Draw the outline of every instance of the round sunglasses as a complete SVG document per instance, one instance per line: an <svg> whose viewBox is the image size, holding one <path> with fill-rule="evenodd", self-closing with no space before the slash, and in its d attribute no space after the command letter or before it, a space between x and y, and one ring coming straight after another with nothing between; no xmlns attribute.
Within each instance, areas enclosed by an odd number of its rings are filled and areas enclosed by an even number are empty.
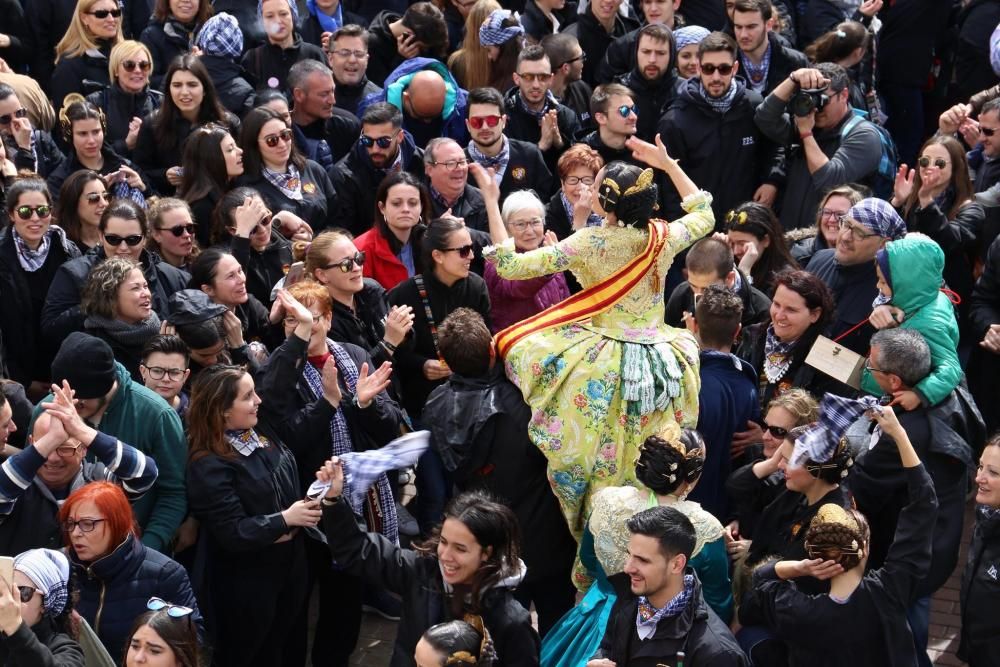
<svg viewBox="0 0 1000 667"><path fill-rule="evenodd" d="M109 202L112 198L111 193L107 192L95 192L86 194L86 201L90 204L94 205L99 203L100 201Z"/></svg>
<svg viewBox="0 0 1000 667"><path fill-rule="evenodd" d="M361 135L359 141L362 146L366 148L369 148L375 145L382 149L388 149L391 145L394 138L390 136L383 136L375 138L365 135Z"/></svg>
<svg viewBox="0 0 1000 667"><path fill-rule="evenodd" d="M31 219L33 214L37 214L39 219L44 219L50 216L52 208L48 205L41 205L33 207L26 205L15 207L15 212L20 219L26 221Z"/></svg>
<svg viewBox="0 0 1000 667"><path fill-rule="evenodd" d="M274 134L268 135L263 138L264 143L270 148L276 147L280 141L287 143L292 141L293 137L293 133L290 129L286 129Z"/></svg>
<svg viewBox="0 0 1000 667"><path fill-rule="evenodd" d="M617 108L618 112L622 118L628 118L632 114L638 115L638 111L637 107L634 103L633 105L622 105Z"/></svg>
<svg viewBox="0 0 1000 667"><path fill-rule="evenodd" d="M922 156L918 159L918 163L921 168L929 168L932 164L939 169L943 169L948 166L948 162L941 158L938 158L933 160L927 156Z"/></svg>
<svg viewBox="0 0 1000 667"><path fill-rule="evenodd" d="M135 71L137 67L141 72L149 72L152 66L151 62L146 60L141 61L125 60L122 65L126 71L131 72Z"/></svg>

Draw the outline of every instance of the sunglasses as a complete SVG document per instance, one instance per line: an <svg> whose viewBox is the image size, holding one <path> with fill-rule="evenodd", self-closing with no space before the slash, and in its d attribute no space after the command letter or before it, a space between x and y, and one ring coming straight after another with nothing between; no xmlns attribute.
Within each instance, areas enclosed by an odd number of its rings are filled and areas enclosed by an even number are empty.
<svg viewBox="0 0 1000 667"><path fill-rule="evenodd" d="M383 136L375 138L365 135L361 135L360 140L361 145L366 148L369 148L375 145L382 149L388 149L391 145L394 138L390 136Z"/></svg>
<svg viewBox="0 0 1000 667"><path fill-rule="evenodd" d="M97 204L102 200L109 203L112 197L111 193L106 192L100 193L94 193L90 193L86 195L86 201L90 204Z"/></svg>
<svg viewBox="0 0 1000 667"><path fill-rule="evenodd" d="M138 245L143 241L144 237L142 234L135 234L126 236L122 236L115 234L105 234L104 239L108 244L115 247L120 246L122 242L126 243L130 248Z"/></svg>
<svg viewBox="0 0 1000 667"><path fill-rule="evenodd" d="M9 125L13 119L17 118L18 119L27 117L28 113L25 108L20 108L12 113L0 116L0 125Z"/></svg>
<svg viewBox="0 0 1000 667"><path fill-rule="evenodd" d="M349 273L354 265L361 267L363 266L367 255L363 251L358 251L353 257L349 257L339 262L329 264L322 267L323 270L327 270L335 267L340 268L341 272L345 273Z"/></svg>
<svg viewBox="0 0 1000 667"><path fill-rule="evenodd" d="M997 129L980 127L980 131L984 136L988 137L992 137L997 131ZM2 118L0 118L0 122L2 122Z"/></svg>
<svg viewBox="0 0 1000 667"><path fill-rule="evenodd" d="M133 72L137 68L143 72L147 72L151 70L151 62L145 60L141 61L125 60L122 64L125 70L129 72Z"/></svg>
<svg viewBox="0 0 1000 667"><path fill-rule="evenodd" d="M785 439L788 434L788 429L782 427L765 424L764 423L763 430L770 433L774 438L781 439Z"/></svg>
<svg viewBox="0 0 1000 667"><path fill-rule="evenodd" d="M474 248L473 244L470 244L459 247L451 248L445 248L441 251L448 252L457 252L462 259L466 259L472 255Z"/></svg>
<svg viewBox="0 0 1000 667"><path fill-rule="evenodd" d="M114 18L120 18L122 14L122 10L120 9L104 10L98 10L87 13L97 18L97 19L104 20L110 16Z"/></svg>
<svg viewBox="0 0 1000 667"><path fill-rule="evenodd" d="M519 77L529 83L539 82L543 83L552 79L553 75L552 73L528 73L522 74L518 73Z"/></svg>
<svg viewBox="0 0 1000 667"><path fill-rule="evenodd" d="M705 74L710 76L714 74L718 71L722 76L728 76L734 71L734 64L721 64L717 65L709 63L701 65L701 71Z"/></svg>
<svg viewBox="0 0 1000 667"><path fill-rule="evenodd" d="M481 129L485 125L491 128L496 127L499 123L502 117L498 115L488 115L486 116L481 116L471 117L468 119L471 127L476 130Z"/></svg>
<svg viewBox="0 0 1000 667"><path fill-rule="evenodd" d="M638 111L637 106L633 104L632 106L626 105L622 105L617 108L618 112L622 118L627 118L633 114L637 115Z"/></svg>
<svg viewBox="0 0 1000 667"><path fill-rule="evenodd" d="M33 213L38 215L39 219L43 219L49 217L52 208L48 205L30 206L24 205L15 208L15 212L21 220L27 220L31 219Z"/></svg>
<svg viewBox="0 0 1000 667"><path fill-rule="evenodd" d="M24 585L18 585L17 587L21 604L22 603L27 604L32 598L38 590L30 586Z"/></svg>
<svg viewBox="0 0 1000 667"><path fill-rule="evenodd" d="M168 615L172 618L182 618L193 613L193 609L185 606L171 604L158 597L151 597L147 603L147 609L151 611L160 611L165 609Z"/></svg>
<svg viewBox="0 0 1000 667"><path fill-rule="evenodd" d="M939 169L943 169L948 166L948 162L941 158L938 158L932 161L932 159L926 156L921 156L918 161L919 166L922 168L928 168L932 164Z"/></svg>
<svg viewBox="0 0 1000 667"><path fill-rule="evenodd" d="M280 141L286 142L291 142L293 138L293 132L289 129L285 129L276 134L267 135L263 139L266 145L270 148L276 147Z"/></svg>
<svg viewBox="0 0 1000 667"><path fill-rule="evenodd" d="M157 228L161 231L168 231L174 236L179 238L185 233L193 236L196 231L197 225L193 223L183 224L168 228Z"/></svg>

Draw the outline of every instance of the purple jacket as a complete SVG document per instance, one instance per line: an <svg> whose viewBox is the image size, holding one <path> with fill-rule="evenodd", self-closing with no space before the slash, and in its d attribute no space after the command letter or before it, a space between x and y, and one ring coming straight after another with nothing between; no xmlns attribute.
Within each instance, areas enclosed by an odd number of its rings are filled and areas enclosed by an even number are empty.
<svg viewBox="0 0 1000 667"><path fill-rule="evenodd" d="M521 321L569 297L570 293L565 277L562 272L525 280L512 280L501 278L497 273L494 265L487 262L485 266L484 275L490 299L493 333L497 332Z"/></svg>

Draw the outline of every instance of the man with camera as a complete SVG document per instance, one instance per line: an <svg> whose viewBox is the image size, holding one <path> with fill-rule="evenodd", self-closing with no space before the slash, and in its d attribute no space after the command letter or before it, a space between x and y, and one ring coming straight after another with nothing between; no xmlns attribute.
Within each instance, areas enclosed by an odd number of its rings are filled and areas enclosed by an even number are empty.
<svg viewBox="0 0 1000 667"><path fill-rule="evenodd" d="M832 188L846 183L866 182L877 172L882 153L880 134L873 124L863 119L845 129L853 114L849 102L849 79L845 69L833 63L820 63L814 67L795 70L768 95L756 111L755 121L760 130L772 140L789 147L786 164L787 179L779 217L786 230L813 225L820 194Z"/></svg>

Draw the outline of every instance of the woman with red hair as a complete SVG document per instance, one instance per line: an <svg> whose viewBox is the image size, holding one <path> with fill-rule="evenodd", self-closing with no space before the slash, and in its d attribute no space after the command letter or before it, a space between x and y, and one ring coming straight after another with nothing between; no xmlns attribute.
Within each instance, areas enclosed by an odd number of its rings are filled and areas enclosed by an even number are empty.
<svg viewBox="0 0 1000 667"><path fill-rule="evenodd" d="M194 609L193 619L202 635L202 619L186 571L175 561L142 544L129 501L120 487L110 482L92 482L71 493L60 509L59 517L72 566L77 571L80 594L76 609L93 628L115 662L119 663L134 619L146 611L146 601L151 597L158 597Z"/></svg>

